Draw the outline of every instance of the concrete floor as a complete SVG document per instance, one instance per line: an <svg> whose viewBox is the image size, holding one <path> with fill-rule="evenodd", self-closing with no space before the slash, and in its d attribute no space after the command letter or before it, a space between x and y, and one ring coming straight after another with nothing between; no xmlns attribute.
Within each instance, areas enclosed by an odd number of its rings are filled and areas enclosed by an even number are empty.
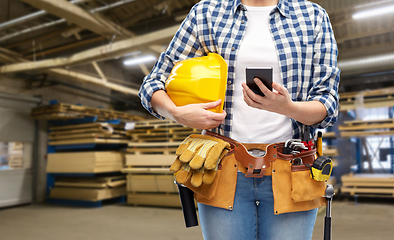
<svg viewBox="0 0 394 240"><path fill-rule="evenodd" d="M99 208L80 208L41 204L23 206L4 209L0 209L0 240L72 240L146 240L156 239L165 240L202 240L201 229L197 227L185 229L181 209L161 208L134 207L123 204L109 205ZM380 201L360 201L356 205L354 201L334 199L332 212L333 222L332 240L369 240L373 239L386 240L392 240L394 235L394 204L392 200ZM317 220L314 232L313 240L323 240L323 231L324 211L320 212Z"/></svg>

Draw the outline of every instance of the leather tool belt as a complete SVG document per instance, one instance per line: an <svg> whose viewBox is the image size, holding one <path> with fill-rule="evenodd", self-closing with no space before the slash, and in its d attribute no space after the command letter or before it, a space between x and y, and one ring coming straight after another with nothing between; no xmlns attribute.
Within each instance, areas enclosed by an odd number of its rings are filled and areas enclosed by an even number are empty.
<svg viewBox="0 0 394 240"><path fill-rule="evenodd" d="M291 161L294 157L293 155L289 155L281 154L285 143L261 144L245 144L240 143L235 140L209 131L204 131L203 134L221 139L229 143L232 149L226 154L228 155L234 153L236 159L246 168L246 172L245 177L249 177L260 178L266 175L266 170L271 168L271 163L279 157L283 160ZM297 157L301 158L304 164L313 164L315 159L314 152L310 151L297 155ZM260 149L265 151L265 155L261 157L256 157L250 154L249 154L248 150L253 149L253 145ZM297 166L300 171L302 170L309 169L305 166L301 165ZM245 145L249 145L249 149L248 149Z"/></svg>

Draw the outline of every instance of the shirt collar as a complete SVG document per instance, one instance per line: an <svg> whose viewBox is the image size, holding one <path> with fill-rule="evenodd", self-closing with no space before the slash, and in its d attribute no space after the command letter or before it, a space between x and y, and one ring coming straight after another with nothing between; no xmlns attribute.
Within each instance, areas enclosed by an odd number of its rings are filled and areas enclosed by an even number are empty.
<svg viewBox="0 0 394 240"><path fill-rule="evenodd" d="M279 0L278 3L277 7L276 7L278 10L284 17L289 18L290 16L290 7L289 7L291 0ZM240 0L236 0L234 1L233 10L232 8L234 16L235 14L238 9L240 10L244 10L244 7Z"/></svg>
<svg viewBox="0 0 394 240"><path fill-rule="evenodd" d="M238 9L240 10L244 10L244 7L242 3L241 4L241 0L236 0L232 3L234 3L232 10L233 15L235 15Z"/></svg>
<svg viewBox="0 0 394 240"><path fill-rule="evenodd" d="M291 0L279 0L278 3L277 8L282 15L287 18L290 18L290 10L291 12L290 8Z"/></svg>

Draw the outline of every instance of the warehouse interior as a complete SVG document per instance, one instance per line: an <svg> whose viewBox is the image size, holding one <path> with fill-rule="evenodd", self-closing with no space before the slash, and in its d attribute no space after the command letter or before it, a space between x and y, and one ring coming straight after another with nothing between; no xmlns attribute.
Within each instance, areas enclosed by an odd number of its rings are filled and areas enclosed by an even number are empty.
<svg viewBox="0 0 394 240"><path fill-rule="evenodd" d="M138 94L139 87L159 56L166 48L181 23L197 0L1 0L0 5L0 226L1 238L9 240L40 239L202 239L201 227L185 228L177 187L168 168L174 160L175 149L183 139L199 130L180 125L170 120L160 120L153 117L142 107ZM334 165L329 183L335 188L332 210L332 239L393 239L394 200L394 0L313 0L327 10L338 46L338 67L342 70L339 88L340 104L338 121L333 127L323 130L323 154L331 158ZM323 239L325 208L320 208L312 240Z"/></svg>

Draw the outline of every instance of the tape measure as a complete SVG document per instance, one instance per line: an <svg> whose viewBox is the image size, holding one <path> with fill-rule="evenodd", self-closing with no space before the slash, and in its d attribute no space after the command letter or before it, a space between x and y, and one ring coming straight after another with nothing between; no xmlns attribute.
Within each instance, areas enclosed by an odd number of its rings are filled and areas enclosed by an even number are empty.
<svg viewBox="0 0 394 240"><path fill-rule="evenodd" d="M327 181L330 177L332 170L333 166L332 161L330 158L323 156L319 156L314 162L312 166L309 166L311 173L311 178L317 181Z"/></svg>

